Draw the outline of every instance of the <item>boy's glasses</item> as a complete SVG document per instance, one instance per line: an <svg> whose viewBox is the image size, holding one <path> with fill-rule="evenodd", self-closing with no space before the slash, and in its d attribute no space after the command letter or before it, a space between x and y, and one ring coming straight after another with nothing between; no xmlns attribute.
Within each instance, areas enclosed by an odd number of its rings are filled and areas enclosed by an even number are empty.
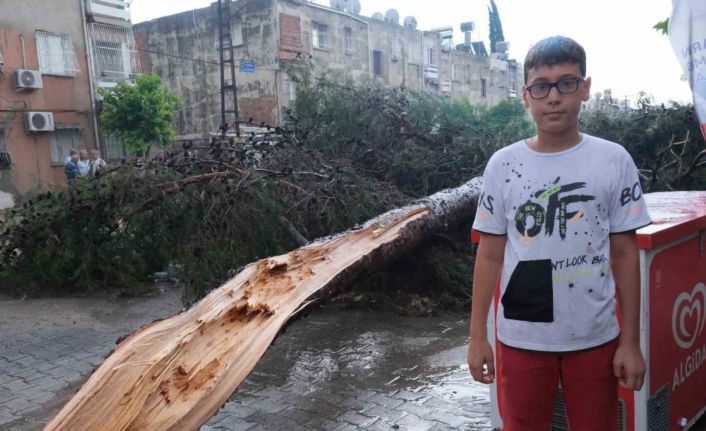
<svg viewBox="0 0 706 431"><path fill-rule="evenodd" d="M580 83L585 80L582 78L565 78L553 83L540 83L525 87L529 91L530 95L533 99L541 99L547 97L551 89L555 87L560 94L572 94L577 91Z"/></svg>

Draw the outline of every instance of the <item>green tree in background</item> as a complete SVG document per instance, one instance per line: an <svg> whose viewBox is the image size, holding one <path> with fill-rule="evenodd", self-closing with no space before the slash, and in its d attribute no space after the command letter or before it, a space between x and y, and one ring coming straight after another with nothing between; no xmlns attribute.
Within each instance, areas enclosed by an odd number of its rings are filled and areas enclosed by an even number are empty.
<svg viewBox="0 0 706 431"><path fill-rule="evenodd" d="M494 1L495 0L491 0L488 8L489 16L489 35L491 47L491 53L496 53L496 43L500 42L505 40L503 32L502 25L498 9Z"/></svg>
<svg viewBox="0 0 706 431"><path fill-rule="evenodd" d="M180 104L178 97L164 86L162 79L159 75L151 73L140 76L134 85L122 82L113 89L99 89L99 93L104 97L104 110L101 115L101 125L108 132L113 134L121 139L130 153L138 155L147 153L153 144L164 146L174 142L175 135L172 126L175 116L175 110Z"/></svg>

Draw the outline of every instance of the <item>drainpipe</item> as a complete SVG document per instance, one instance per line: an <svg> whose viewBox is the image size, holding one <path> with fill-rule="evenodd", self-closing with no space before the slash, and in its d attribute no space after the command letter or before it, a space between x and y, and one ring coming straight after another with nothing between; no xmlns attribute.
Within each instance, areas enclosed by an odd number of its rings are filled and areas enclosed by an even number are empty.
<svg viewBox="0 0 706 431"><path fill-rule="evenodd" d="M18 36L21 42L22 55L23 65L23 69L27 69L26 62L25 43L24 38L22 34L18 34L20 35Z"/></svg>
<svg viewBox="0 0 706 431"><path fill-rule="evenodd" d="M84 0L78 0L81 12L81 19L83 27L84 40L86 52L85 53L88 70L88 82L89 86L91 107L90 111L93 124L94 136L97 149L102 156L104 156L101 151L100 137L98 127L97 115L95 111L95 90L93 80L93 58L91 54L91 45L90 47L87 27L87 23Z"/></svg>
<svg viewBox="0 0 706 431"><path fill-rule="evenodd" d="M422 74L423 84L422 91L426 93L427 85L427 79L426 75L427 63L427 58L425 48L425 33L423 30L421 33L421 47L422 63Z"/></svg>

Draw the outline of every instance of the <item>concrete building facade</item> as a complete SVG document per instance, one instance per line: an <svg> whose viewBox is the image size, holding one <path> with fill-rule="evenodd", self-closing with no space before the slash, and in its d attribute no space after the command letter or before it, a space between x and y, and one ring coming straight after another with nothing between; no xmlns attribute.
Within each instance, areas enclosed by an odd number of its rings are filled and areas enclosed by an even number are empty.
<svg viewBox="0 0 706 431"><path fill-rule="evenodd" d="M316 74L331 72L345 73L355 79L375 79L389 86L402 86L451 98L466 98L473 104L492 105L509 98L519 97L523 71L517 62L486 54L476 46L453 46L448 36L450 28L439 31L423 31L416 29L415 20L406 19L404 25L393 19L363 17L344 8L337 9L302 0L238 0L231 3L231 30L236 60L255 62L256 71L248 73L237 71L236 77L241 118L275 125L282 120L282 111L296 96L296 87L287 73L289 62L298 56L314 61ZM217 3L209 7L164 17L135 25L134 30L144 70L158 73L182 99L176 126L178 139L198 139L217 129L220 119L220 83Z"/></svg>
<svg viewBox="0 0 706 431"><path fill-rule="evenodd" d="M64 161L70 149L99 148L101 143L94 103L96 97L95 88L100 86L109 87L119 81L132 79L139 70L138 59L135 51L127 2L122 0L36 0L31 2L16 0L3 0L0 21L0 209L12 206L18 196L35 189L48 189L65 186ZM112 155L105 152L108 148L123 147L118 143L103 147L105 158Z"/></svg>

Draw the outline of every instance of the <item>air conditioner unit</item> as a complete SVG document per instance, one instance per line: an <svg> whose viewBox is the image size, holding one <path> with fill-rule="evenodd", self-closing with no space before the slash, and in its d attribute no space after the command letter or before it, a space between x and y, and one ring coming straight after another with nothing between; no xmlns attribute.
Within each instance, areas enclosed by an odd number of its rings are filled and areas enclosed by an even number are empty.
<svg viewBox="0 0 706 431"><path fill-rule="evenodd" d="M26 112L26 130L29 132L42 132L55 131L54 123L53 114L50 112Z"/></svg>
<svg viewBox="0 0 706 431"><path fill-rule="evenodd" d="M41 73L39 71L23 69L17 69L15 72L15 85L16 89L39 89L43 88L43 85Z"/></svg>

